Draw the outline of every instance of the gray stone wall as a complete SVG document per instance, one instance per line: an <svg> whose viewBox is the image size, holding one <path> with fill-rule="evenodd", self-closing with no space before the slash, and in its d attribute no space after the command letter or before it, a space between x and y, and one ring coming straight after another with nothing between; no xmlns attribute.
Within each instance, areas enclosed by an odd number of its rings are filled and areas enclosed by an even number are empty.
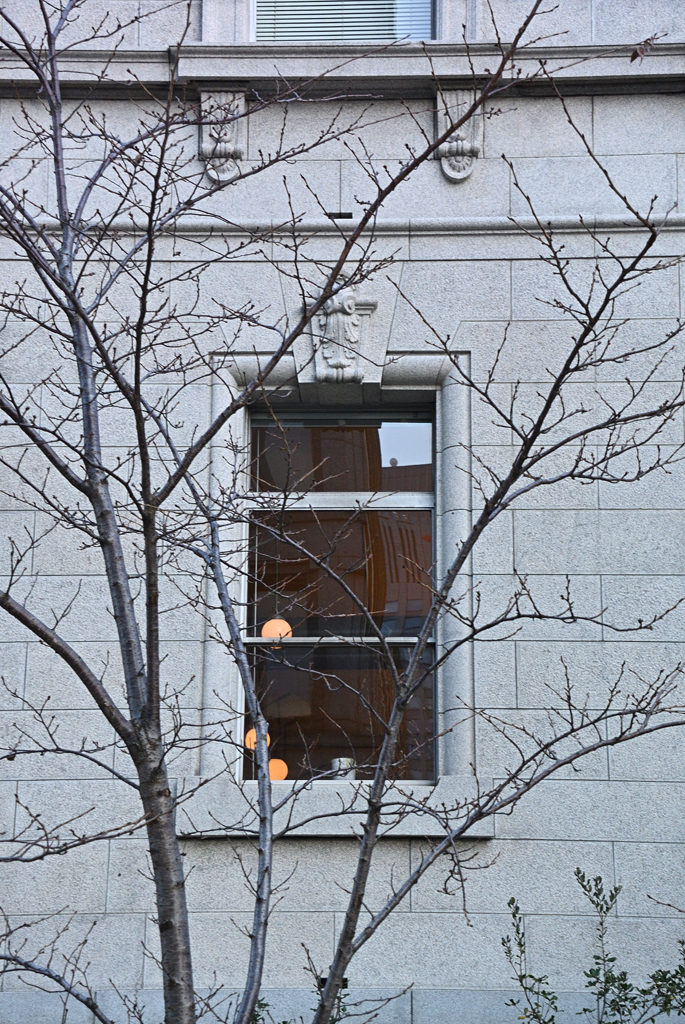
<svg viewBox="0 0 685 1024"><path fill-rule="evenodd" d="M673 731L599 754L546 784L494 825L493 835L474 839L477 861L487 867L468 878L466 920L459 896L444 893L439 869L427 876L349 968L350 989L369 998L406 991L381 1012L380 1021L396 1024L499 1024L516 1016L504 1007L512 986L499 941L509 928L506 900L516 894L526 915L533 969L547 974L575 1007L589 961L594 924L572 876L575 865L625 887L611 931L623 965L641 979L655 966L676 962L676 942L685 932L681 916L647 898L685 905L684 736ZM450 183L433 160L394 196L380 219L378 249L397 254L389 275L457 349L470 352L475 377L483 376L509 323L509 344L501 366L503 394L521 379L533 394L568 343L572 328L551 305L557 283L530 240L509 219L530 217L503 152L544 220L556 221L580 281L596 248L574 224L580 214L616 233L626 254L637 245L634 233L620 229L624 214L552 95L520 91L497 101L484 122L483 151L467 181ZM630 64L628 51L569 71L569 111L620 188L643 211L654 194L658 211L673 210L657 250L674 264L627 294L618 308L639 343L658 337L684 315L682 274L685 101L682 94L684 14L671 0L568 0L552 15L550 31L569 31L552 43L564 46L628 45L666 31L652 58ZM474 557L474 577L507 586L518 572L554 596L571 576L578 609L626 620L648 616L684 597L684 468L633 485L548 488L503 517ZM0 904L13 919L34 919L69 907L75 936L97 922L89 943L90 977L113 1014L116 998L110 990L143 991L152 1013L160 1008L159 975L143 948L155 948L152 886L146 875L144 842L132 838L105 841L47 862L1 867ZM476 703L529 726L541 720L563 680L562 657L580 685L596 693L626 664L647 677L682 658L683 610L678 609L646 634L618 634L593 626L530 625L500 643L477 645L472 659ZM343 889L354 861L356 840L313 836L284 840L276 846L276 874L287 882L272 920L265 986L276 1019L306 1013L314 1000L307 986L305 948L323 965L330 959L346 901ZM251 846L243 841L185 839L198 986L209 987L216 976L230 992L242 982L251 904L238 859L250 864ZM82 763L47 757L0 762L0 811L5 831L17 826L26 804L55 821L88 811L88 828L135 816L135 796ZM38 705L47 700L69 742L109 733L81 685L41 646L5 616L0 622L0 670L9 687ZM115 636L99 560L62 532L46 539L31 572L40 575L46 607L80 577L82 585L66 634L78 649L111 661L107 677L116 686ZM349 152L335 143L286 170L292 196L310 222L323 221L318 253L334 252L335 238L300 178L306 176L326 209L354 212L366 196L364 174ZM199 722L216 678L228 678L228 663L213 664L201 617L171 613L165 620L166 673L175 684L188 681L181 700L187 720ZM379 121L365 133L377 164L398 162L433 124L432 100L422 95L429 72L405 65L410 120L396 95L373 101ZM384 383L394 383L403 359L425 359L430 343L419 319L388 281L368 284L378 304L373 325L391 360ZM282 292L271 269L253 258L212 270L203 298L246 296L291 313L296 299ZM202 82L234 79L230 49L206 59L193 44L246 42L237 16L228 39L208 1L193 14L185 72ZM287 213L281 167L222 196L220 214L231 219L276 221ZM0 993L0 1019L7 1024L57 1024L61 1011L53 998L27 989L18 976L6 975ZM421 837L385 839L379 848L368 902L374 907L421 853ZM165 15L162 32L141 21L125 40L135 67L135 48L161 53L157 64L140 58L143 72L158 76L163 48L176 37L176 23ZM510 754L497 732L481 723L473 740L477 772L484 778L501 778ZM473 401L467 412L475 451L496 461L511 452L512 439L493 429L489 416ZM441 8L447 42L463 19L475 40L489 41L484 3ZM275 145L279 114L270 110L249 120L247 161ZM288 129L292 141L312 135L329 117L329 108L311 103L293 107ZM0 529L4 535L40 525L40 515L1 493ZM8 351L1 370L15 386L29 385L45 344L38 333L31 360ZM0 137L9 145L19 101L10 94L11 73L1 62ZM190 431L210 416L210 389L198 386L181 412ZM26 156L35 201L55 204L46 165ZM20 702L7 694L0 716L2 744L28 717ZM679 344L650 384L653 393L678 378L684 361ZM269 47L254 45L236 56L266 81ZM130 99L97 100L124 125L136 115ZM5 240L0 242L2 281L17 277L17 256ZM189 754L173 768L179 779L203 775L201 757ZM505 38L526 4L499 1ZM125 430L113 416L106 440L113 450L128 443ZM682 415L661 442L675 449L685 441ZM348 101L341 116L353 119L368 101ZM438 41L435 59L462 59ZM248 347L269 348L269 339L256 334ZM86 1010L73 1009L68 1020L91 1021ZM398 56L378 56L381 74ZM306 59L330 60L322 49ZM184 302L182 283L171 298Z"/></svg>

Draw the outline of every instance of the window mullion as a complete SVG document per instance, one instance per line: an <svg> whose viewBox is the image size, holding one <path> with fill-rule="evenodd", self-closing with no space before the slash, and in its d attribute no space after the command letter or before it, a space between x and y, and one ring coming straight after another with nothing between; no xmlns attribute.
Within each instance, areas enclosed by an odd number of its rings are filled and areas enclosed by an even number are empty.
<svg viewBox="0 0 685 1024"><path fill-rule="evenodd" d="M287 505L288 510L326 509L337 510L364 508L372 510L390 509L395 510L432 509L435 505L434 493L429 492L310 492L300 495L294 493L288 496ZM269 492L262 492L248 495L245 500L246 508L269 509ZM282 495L278 492L271 492L275 502L282 502Z"/></svg>

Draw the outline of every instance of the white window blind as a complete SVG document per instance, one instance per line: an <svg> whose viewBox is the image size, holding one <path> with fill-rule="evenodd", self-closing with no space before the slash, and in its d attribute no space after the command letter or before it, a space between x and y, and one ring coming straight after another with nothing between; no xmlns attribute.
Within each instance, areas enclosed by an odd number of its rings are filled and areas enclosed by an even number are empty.
<svg viewBox="0 0 685 1024"><path fill-rule="evenodd" d="M429 41L432 37L432 0L257 0L256 35L258 41L310 41L351 42L384 41L404 38Z"/></svg>

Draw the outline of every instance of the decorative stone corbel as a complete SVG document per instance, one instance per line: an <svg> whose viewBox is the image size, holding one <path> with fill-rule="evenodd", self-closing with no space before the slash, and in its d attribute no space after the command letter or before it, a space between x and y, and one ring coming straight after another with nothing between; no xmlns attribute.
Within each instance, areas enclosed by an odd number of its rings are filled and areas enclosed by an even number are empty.
<svg viewBox="0 0 685 1024"><path fill-rule="evenodd" d="M376 300L360 299L355 285L343 289L326 302L322 310L318 313L314 327L314 369L317 383L347 382L362 383L366 377L362 360L365 353L370 317L377 305Z"/></svg>
<svg viewBox="0 0 685 1024"><path fill-rule="evenodd" d="M245 119L246 99L244 93L215 92L201 94L200 156L206 163L206 173L215 182L228 181L239 173L238 161L243 158L243 143Z"/></svg>
<svg viewBox="0 0 685 1024"><path fill-rule="evenodd" d="M482 150L483 118L480 110L466 123L452 134L447 141L439 147L438 152L443 173L451 181L465 180L471 173L477 158ZM438 135L442 135L468 108L474 100L473 90L445 90L438 96L437 127Z"/></svg>

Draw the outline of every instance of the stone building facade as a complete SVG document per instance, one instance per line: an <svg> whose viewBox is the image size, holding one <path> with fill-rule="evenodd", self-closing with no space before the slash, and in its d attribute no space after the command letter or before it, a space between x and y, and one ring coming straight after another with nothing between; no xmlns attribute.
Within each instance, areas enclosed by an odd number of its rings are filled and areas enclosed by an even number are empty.
<svg viewBox="0 0 685 1024"><path fill-rule="evenodd" d="M449 451L469 437L473 452L506 458L512 444L477 402L450 385L450 366L426 324L469 358L473 377L484 376L508 325L508 345L499 374L503 393L520 381L534 393L546 364L567 343L572 328L556 306L554 272L541 261L525 192L579 267L594 257L597 246L578 222L581 215L628 253L638 242L618 196L610 191L545 78L502 93L439 159L427 161L389 200L379 215L375 246L393 261L354 296L355 356L331 334L316 354L305 338L270 378L270 386L288 388L303 409L396 410L404 404L435 410L437 523L445 547L472 504L467 475L445 471ZM459 896L443 892L440 871L424 879L349 967L349 991L368 999L402 992L378 1017L393 1024L498 1024L516 1015L504 1006L513 986L499 940L510 928L506 901L516 894L526 917L533 967L577 1003L590 959L594 923L572 876L576 865L624 888L611 930L624 965L641 979L651 967L674 961L684 922L676 911L648 899L684 904L683 733L672 730L591 756L530 794L515 811L475 830L476 858L488 867L468 879L466 919ZM544 56L576 126L633 204L670 214L657 253L673 262L624 297L620 312L637 338L655 339L683 315L681 192L685 178L685 9L673 0L563 0L542 21L541 38L520 60L528 72ZM491 68L497 50L485 0L435 0L432 38L370 48L365 42L254 40L258 15L248 0L194 0L177 78L207 103L228 95L248 106L281 82L325 77L350 121L372 108L359 135L378 166L399 167L408 150L436 132L436 78L456 104L467 101L472 84L462 26L474 60ZM570 575L580 610L646 618L681 599L685 572L683 470L679 466L626 486L562 486L520 501L491 532L474 556L473 577L491 584L521 574L555 594ZM92 983L114 1016L119 991L142 992L153 1020L160 1007L159 972L143 950L154 943L153 890L145 871L145 842L139 835L91 844L68 856L0 869L0 904L11 917L33 919L70 907L77 930L97 921L87 948ZM543 722L551 686L563 686L563 665L590 690L605 685L624 662L646 677L681 658L683 612L679 607L647 633L615 633L592 624L527 626L496 643L483 644L446 667L436 686L436 711L450 729L450 694L519 722ZM329 961L347 896L335 883L348 877L357 850L346 821L311 826L277 844L276 873L287 881L271 922L264 995L277 1021L307 1015L313 1000L304 947L323 966ZM178 814L187 862L197 985L208 988L216 976L228 991L241 984L252 901L241 872L241 843L210 832L218 813L230 817L237 792L222 779L202 790ZM95 807L88 820L106 829L113 813L135 815L126 789L84 764L49 757L0 761L3 819L12 825L20 802L64 818ZM372 191L361 163L342 141L328 143L284 168L293 202L312 232L319 259L328 258ZM22 628L5 618L0 623L0 665L9 685L38 705L46 699L73 743L105 731L85 692ZM203 619L169 615L165 642L170 670L189 680L182 698L189 721L212 720L216 694L237 685L225 653L208 639ZM182 30L183 12L156 0L114 0L123 19L159 8L161 15L132 24L112 62L113 76L155 88L169 79L169 50ZM456 727L440 740L433 800L453 799L481 780L501 778L509 756L506 742L487 724ZM66 540L45 546L40 570L54 592L83 576L69 638L103 657L115 638L110 618L88 613L103 597L99 568ZM298 300L259 253L232 265L230 276L219 261L205 280L201 301L246 302L292 314ZM281 166L220 194L213 207L226 234L289 216ZM282 111L268 107L239 123L233 138L195 140L211 179L257 159L278 144ZM369 899L380 899L412 864L430 835L410 819L380 844ZM57 1003L10 974L1 983L0 1018L6 1024L61 1021ZM309 140L330 121L330 102L313 98L291 106L287 128L290 145ZM22 97L12 59L0 52L0 117L9 138ZM274 347L266 331L233 342L232 371L239 382ZM189 751L175 767L180 784L213 773L216 751ZM192 425L206 423L216 396L204 385L193 390L180 414ZM123 124L135 119L135 100L115 89L93 99ZM527 5L518 0L494 0L501 38L508 39ZM33 380L34 358L20 358L9 348L2 371L18 388ZM656 390L678 380L683 365L681 341L650 384ZM49 211L55 200L47 174L26 155L32 186ZM16 698L8 696L0 728L6 738L27 713ZM2 497L7 534L31 512ZM674 449L685 441L682 413L661 440ZM314 813L329 808L332 789L306 793ZM72 85L91 53L72 56ZM636 44L656 35L653 47L631 62ZM68 1020L93 1020L86 1008L73 1007ZM30 17L34 0L16 1L20 17ZM14 255L3 247L4 274L11 276Z"/></svg>

